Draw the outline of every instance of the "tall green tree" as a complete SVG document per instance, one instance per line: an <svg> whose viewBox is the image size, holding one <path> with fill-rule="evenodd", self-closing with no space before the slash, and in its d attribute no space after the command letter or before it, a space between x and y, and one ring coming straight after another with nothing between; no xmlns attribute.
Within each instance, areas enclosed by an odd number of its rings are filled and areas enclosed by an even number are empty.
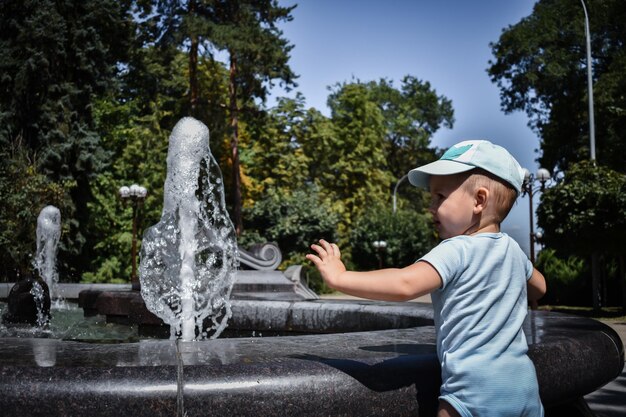
<svg viewBox="0 0 626 417"><path fill-rule="evenodd" d="M147 29L156 36L156 42L160 47L173 46L188 53L189 88L188 92L189 114L202 119L200 108L205 98L205 92L199 86L198 64L203 57L213 59L226 53L229 73L227 102L218 104L228 111L230 143L229 148L229 163L231 168L225 179L231 186L230 196L233 220L239 233L242 229L242 190L239 145L241 134L241 122L254 116L260 110L256 100L264 101L269 89L277 81L287 87L294 85L295 76L288 65L289 53L292 47L282 35L278 23L292 20L291 11L294 7L281 7L276 0L244 0L240 1L220 0L182 0L174 1L158 0L152 9L155 13L144 13Z"/></svg>
<svg viewBox="0 0 626 417"><path fill-rule="evenodd" d="M400 87L396 88L391 80L381 79L377 82L373 81L366 84L383 115L385 127L385 156L389 167L397 181L401 181L410 169L437 159L438 151L430 146L433 134L442 127L452 128L454 123L454 113L451 100L442 95L438 95L429 82L420 80L413 76L407 74L401 81ZM425 206L427 198L423 191L399 182L397 192L397 201L407 203L416 210L422 210Z"/></svg>
<svg viewBox="0 0 626 417"><path fill-rule="evenodd" d="M155 102L160 102L162 113L161 128L170 130L181 117L193 116L209 126L214 153L222 156L222 138L227 132L228 71L224 69L224 64L215 60L213 55L216 51L211 39L217 21L215 2L210 0L155 0L136 2L135 13L138 26L127 70L123 78L123 89L117 100L137 100L136 108L145 116L153 111ZM183 74L185 82L181 85L180 74Z"/></svg>
<svg viewBox="0 0 626 417"><path fill-rule="evenodd" d="M604 181L595 174L606 169L622 173L626 172L626 99L623 93L626 82L626 54L623 41L626 37L626 3L619 0L603 0L587 1L590 27L595 110L597 168L582 169L577 163L590 158L586 46L584 11L580 3L563 0L540 0L536 4L531 15L504 30L497 43L491 45L495 60L491 62L488 71L492 79L500 87L502 107L507 112L522 110L528 114L531 126L539 134L541 150L539 163L554 172L560 171L568 178L594 181L586 184L582 182L577 186L582 195L571 194L572 186L561 184L543 200L538 213L546 227L546 243L561 251L560 257L605 247L598 240L606 241L603 236L600 213L611 212L614 208L602 205L608 202L607 198L602 198L583 210L581 202L597 193L585 187L604 189ZM598 306L598 252L593 257L594 306ZM557 218L547 214L559 209L564 216ZM560 193L558 199L551 200L552 193ZM581 242L580 247L576 247L568 240ZM580 238L582 232L586 239L572 239L572 235ZM614 229L619 231L620 223L618 219ZM564 209L573 210L570 215ZM570 224L566 228L560 222Z"/></svg>
<svg viewBox="0 0 626 417"><path fill-rule="evenodd" d="M570 166L563 180L555 186L544 191L541 198L541 203L537 210L538 225L544 230L543 240L547 246L565 255L573 254L592 260L592 267L598 269L601 256L606 263L612 258L617 260L622 269L619 273L624 291L624 305L626 309L626 272L624 268L624 253L626 253L626 175L607 168L584 161ZM599 274L593 272L593 307L599 307L601 302Z"/></svg>
<svg viewBox="0 0 626 417"><path fill-rule="evenodd" d="M236 1L220 0L212 3L215 16L214 24L208 28L212 45L215 50L228 52L229 79L228 88L229 95L228 104L231 134L230 148L233 219L238 235L243 229L241 178L239 147L240 134L239 130L241 117L246 117L246 113L257 110L255 100L264 101L270 87L277 81L288 88L295 84L295 76L288 64L289 54L292 47L283 36L278 24L292 19L291 12L295 6L289 7L280 7L277 0L248 0Z"/></svg>
<svg viewBox="0 0 626 417"><path fill-rule="evenodd" d="M420 80L413 76L407 75L401 81L400 86L396 89L392 80L382 79L377 82L373 81L366 84L367 88L372 91L373 97L382 113L385 126L386 158L395 177L399 179L411 169L419 165L432 161L435 157L430 142L434 133L442 127L452 128L454 123L454 113L451 100L442 95L438 95L429 82Z"/></svg>
<svg viewBox="0 0 626 417"><path fill-rule="evenodd" d="M93 126L92 102L95 97L110 88L126 57L133 26L129 1L31 1L7 1L0 2L0 127L0 147L10 147L19 142L31 159L37 161L37 171L56 184L73 183L72 189L68 189L72 204L66 207L61 216L71 220L60 249L61 272L73 280L86 265L85 260L89 256L88 203L91 198L91 181L108 160Z"/></svg>
<svg viewBox="0 0 626 417"><path fill-rule="evenodd" d="M248 196L253 200L259 199L267 189L271 188L292 191L304 188L310 181L309 167L314 164L314 155L307 155L301 144L303 133L304 120L306 113L304 106L304 97L299 94L294 99L286 98L279 98L275 107L267 111L258 123L254 123L250 128L250 133L255 139L248 144L242 152L246 175L250 178Z"/></svg>
<svg viewBox="0 0 626 417"><path fill-rule="evenodd" d="M186 54L187 82L188 88L185 95L187 114L200 119L199 111L202 100L202 94L199 83L199 64L202 54L210 45L211 28L215 23L216 19L214 2L210 0L157 0L152 2L147 2L142 9L141 17L143 33L143 46L156 45L158 50L164 52L168 55L184 50Z"/></svg>
<svg viewBox="0 0 626 417"><path fill-rule="evenodd" d="M309 145L312 153L317 155L320 166L315 178L321 183L324 190L331 193L335 211L341 216L340 235L345 238L348 228L360 213L373 202L382 201L389 201L390 189L393 179L387 164L384 151L385 126L382 113L369 89L363 83L350 83L336 86L327 100L331 110L332 136L324 138L326 141Z"/></svg>
<svg viewBox="0 0 626 417"><path fill-rule="evenodd" d="M494 60L490 62L488 72L491 78L500 87L502 107L506 113L521 110L528 114L531 126L540 136L541 153L539 159L541 165L551 170L567 170L570 164L589 158L589 139L585 23L583 9L579 1L561 0L540 0L535 4L532 14L504 30L496 43L491 44ZM626 172L626 98L623 93L626 86L626 51L624 47L626 36L626 3L621 0L595 0L587 2L590 23L595 109L597 158L599 163L621 172Z"/></svg>
<svg viewBox="0 0 626 417"><path fill-rule="evenodd" d="M133 87L122 88L117 95L111 95L95 103L96 122L105 149L112 154L113 163L94 182L94 201L89 207L92 214L92 221L90 227L99 238L96 242L89 272L83 275L84 281L99 282L118 280L126 281L130 275L131 253L132 208L120 200L117 193L120 186L135 183L148 188L148 195L139 212L138 237L140 243L144 228L156 223L160 219L163 202L163 188L166 172L166 160L169 136L175 124L189 107L188 94L188 56L179 50L170 61L162 61L158 46L149 45L143 48L133 65L150 69L150 74L134 74L131 80L123 80ZM227 73L223 65L207 59L201 59L198 66L198 83L204 97L218 103L225 96ZM225 114L221 112L222 120L209 110L213 107L207 99L198 105L198 114L207 124L214 120L217 125L224 126ZM214 154L224 153L222 149L224 130L211 129L210 145ZM152 81L155 76L162 77L155 86Z"/></svg>
<svg viewBox="0 0 626 417"><path fill-rule="evenodd" d="M364 83L357 80L335 85L327 101L332 112L328 119L312 110L304 117L300 140L306 155L310 155L315 162L310 168L311 179L319 184L322 190L332 195L336 211L342 215L342 237L348 237L344 233L365 208L377 203L390 206L393 189L398 180L415 166L435 159L436 151L429 146L432 135L442 126L452 127L454 121L452 103L447 98L437 95L428 82L423 82L412 76L405 76L399 88L394 87L392 82L386 79ZM424 210L424 192L404 186L402 193L416 210Z"/></svg>

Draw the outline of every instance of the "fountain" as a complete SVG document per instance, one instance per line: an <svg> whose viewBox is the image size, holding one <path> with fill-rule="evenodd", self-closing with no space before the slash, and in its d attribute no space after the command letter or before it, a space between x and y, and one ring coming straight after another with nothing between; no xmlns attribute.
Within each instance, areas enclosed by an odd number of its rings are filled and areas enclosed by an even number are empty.
<svg viewBox="0 0 626 417"><path fill-rule="evenodd" d="M209 149L209 132L205 125L192 118L185 118L177 123L170 137L167 161L167 175L164 188L164 206L160 222L146 230L142 243L140 269L141 293L148 309L169 325L172 339L179 337L187 341L205 338L210 330L212 339L220 335L232 315L228 299L234 282L234 274L238 266L236 235L225 206L222 177L220 170ZM203 328L206 317L211 319L210 329Z"/></svg>
<svg viewBox="0 0 626 417"><path fill-rule="evenodd" d="M432 307L428 304L320 300L302 284L298 266L283 272L275 270L280 257L277 247L267 244L248 251L234 246L230 222L221 213L213 214L209 209L223 209L222 195L206 181L214 162L204 145L209 133L194 119L183 119L173 131L171 141L189 136L193 145L170 144L170 149L195 154L176 162L169 159L165 202L161 221L145 232L141 263L141 295L129 287L119 291L93 290L79 292L85 312L106 315L107 320L169 326L169 340L146 339L130 343L90 343L54 338L0 338L0 408L5 416L95 415L181 416L219 415L354 416L388 415L407 416L435 416L440 372L436 354ZM531 310L523 327L529 343L529 355L535 364L546 415L579 415L570 406L581 405L582 397L615 378L622 370L625 350L617 334L607 326L594 320ZM249 337L214 339L228 331ZM255 270L233 270L238 262Z"/></svg>
<svg viewBox="0 0 626 417"><path fill-rule="evenodd" d="M59 302L60 298L58 287L59 278L56 268L56 260L61 232L61 214L58 208L50 205L43 208L40 213L37 220L36 239L36 256L33 262L34 269L45 282L50 290L50 295L51 299Z"/></svg>
<svg viewBox="0 0 626 417"><path fill-rule="evenodd" d="M7 311L3 314L2 321L6 324L28 324L32 326L43 327L50 321L50 313L51 297L58 301L58 275L56 269L56 259L61 230L61 217L59 209L53 206L46 206L41 211L37 219L36 240L36 256L33 262L33 267L36 274L32 274L28 271L22 271L21 278L11 289L8 295L8 302Z"/></svg>

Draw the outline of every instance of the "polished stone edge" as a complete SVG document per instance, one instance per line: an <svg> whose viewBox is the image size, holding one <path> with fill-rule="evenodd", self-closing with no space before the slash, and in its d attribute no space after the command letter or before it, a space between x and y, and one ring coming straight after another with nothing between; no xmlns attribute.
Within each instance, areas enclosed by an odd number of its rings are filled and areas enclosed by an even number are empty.
<svg viewBox="0 0 626 417"><path fill-rule="evenodd" d="M540 394L545 404L559 404L574 400L596 390L619 376L624 365L624 347L618 334L610 327L600 322L591 319L566 315L557 313L535 312L525 321L525 329L529 344L529 356L534 362L540 386Z"/></svg>
<svg viewBox="0 0 626 417"><path fill-rule="evenodd" d="M228 330L283 333L287 332L306 333L333 333L405 328L433 324L433 312L431 304L417 303L391 303L377 302L302 300L282 299L264 300L232 299L231 306L233 315L228 323ZM79 306L83 308L86 316L99 314L107 317L107 321L126 324L137 324L141 326L164 326L162 320L153 314L146 308L140 293L133 291L109 291L85 290L80 293Z"/></svg>
<svg viewBox="0 0 626 417"><path fill-rule="evenodd" d="M0 408L5 416L32 415L134 415L141 416L204 415L208 412L229 415L421 415L433 415L439 383L439 367L435 352L435 334L432 325L416 328L367 332L269 338L222 339L200 342L146 341L121 345L98 345L46 339L0 339ZM594 320L544 312L532 312L525 324L530 356L536 366L542 400L547 407L573 400L607 383L618 375L623 366L624 348L617 334L609 327Z"/></svg>
<svg viewBox="0 0 626 417"><path fill-rule="evenodd" d="M73 284L63 283L58 283L59 291L59 296L65 299L72 300L77 300L80 292L84 290L111 291L131 291L131 284L99 284L95 283L91 284L81 284L77 283ZM15 283L0 283L0 300L6 300L11 289Z"/></svg>

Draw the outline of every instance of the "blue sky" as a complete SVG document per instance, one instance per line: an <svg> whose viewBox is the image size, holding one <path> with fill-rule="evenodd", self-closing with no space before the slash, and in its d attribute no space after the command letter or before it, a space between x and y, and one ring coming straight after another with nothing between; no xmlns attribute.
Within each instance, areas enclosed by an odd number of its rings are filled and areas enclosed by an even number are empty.
<svg viewBox="0 0 626 417"><path fill-rule="evenodd" d="M326 104L329 86L355 78L364 81L377 80L384 77L393 80L398 87L403 75L411 75L430 83L437 93L452 100L456 120L453 129L441 129L433 138L433 145L445 148L459 141L469 139L487 139L504 146L517 158L521 165L535 172L538 167L535 161L537 157L538 138L527 126L528 119L524 113L505 114L500 110L499 89L490 80L486 71L492 57L489 43L497 41L503 29L518 22L531 13L535 0L391 0L387 1L355 0L307 0L297 1L281 0L281 6L299 4L292 14L295 19L281 26L285 36L294 46L291 55L290 66L299 77L297 90L303 94L309 107L314 107L328 115ZM518 241L524 250L528 251L529 217L528 198L520 198L502 228Z"/></svg>

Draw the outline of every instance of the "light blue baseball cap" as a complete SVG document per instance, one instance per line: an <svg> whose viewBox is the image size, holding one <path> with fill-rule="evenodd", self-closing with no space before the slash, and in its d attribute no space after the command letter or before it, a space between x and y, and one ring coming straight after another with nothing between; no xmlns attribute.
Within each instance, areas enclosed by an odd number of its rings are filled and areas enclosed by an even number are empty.
<svg viewBox="0 0 626 417"><path fill-rule="evenodd" d="M524 179L524 171L512 155L504 148L485 140L468 140L456 144L449 148L439 160L411 170L408 174L409 181L412 185L429 189L429 176L434 175L451 175L469 171L476 168L480 168L511 184L519 195Z"/></svg>

